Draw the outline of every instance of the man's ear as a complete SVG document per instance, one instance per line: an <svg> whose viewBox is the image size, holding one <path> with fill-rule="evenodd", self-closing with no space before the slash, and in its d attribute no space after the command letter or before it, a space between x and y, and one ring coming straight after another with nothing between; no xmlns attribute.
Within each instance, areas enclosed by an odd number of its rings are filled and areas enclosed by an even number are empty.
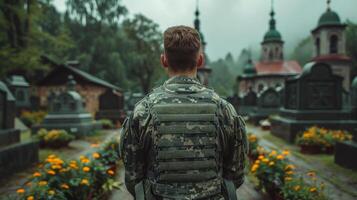
<svg viewBox="0 0 357 200"><path fill-rule="evenodd" d="M197 68L200 68L204 66L205 60L204 55L201 53L200 52L197 63Z"/></svg>
<svg viewBox="0 0 357 200"><path fill-rule="evenodd" d="M169 66L167 59L165 54L161 54L160 60L161 62L162 67L164 68L168 68Z"/></svg>

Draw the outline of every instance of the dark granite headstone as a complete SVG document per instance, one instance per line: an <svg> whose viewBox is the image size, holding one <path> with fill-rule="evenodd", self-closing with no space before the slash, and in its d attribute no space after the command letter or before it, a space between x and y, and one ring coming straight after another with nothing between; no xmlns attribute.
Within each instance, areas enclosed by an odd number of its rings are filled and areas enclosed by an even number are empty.
<svg viewBox="0 0 357 200"><path fill-rule="evenodd" d="M115 123L119 122L122 123L125 118L124 109L124 100L123 95L115 91L111 90L113 89L109 89L99 97L99 110L96 114L96 118L99 119L108 119Z"/></svg>
<svg viewBox="0 0 357 200"><path fill-rule="evenodd" d="M328 64L320 63L310 63L305 66L302 74L298 76L285 81L285 97L284 108L281 109L279 115L272 118L272 133L290 142L294 142L295 138L298 133L303 131L307 128L315 125L327 128L338 129L342 129L352 131L356 128L357 124L355 119L351 119L351 112L342 108L342 82L343 78L332 73L332 69Z"/></svg>
<svg viewBox="0 0 357 200"><path fill-rule="evenodd" d="M356 127L352 133L353 134L353 141L343 142L337 142L335 148L335 163L336 163L347 168L353 169L357 170L357 160L355 156L357 155L357 136L356 132L357 130ZM357 78L356 76L352 83L351 90L351 98L350 106L352 114L352 119L356 120L357 118Z"/></svg>
<svg viewBox="0 0 357 200"><path fill-rule="evenodd" d="M239 109L239 114L242 115L246 116L250 114L257 105L257 95L251 88L242 98L242 104Z"/></svg>
<svg viewBox="0 0 357 200"><path fill-rule="evenodd" d="M28 167L33 163L38 161L38 143L33 141L20 142L20 131L14 128L15 114L15 99L12 94L4 83L0 81L0 181L7 176L13 173Z"/></svg>
<svg viewBox="0 0 357 200"><path fill-rule="evenodd" d="M63 129L77 136L81 136L91 134L96 129L100 127L99 123L94 122L92 115L85 110L83 104L83 100L81 96L75 89L76 83L71 75L69 78L67 86L67 90L58 94L52 93L48 100L50 100L49 105L49 111L48 115L44 119L43 123L38 126L34 127L34 132L41 128L44 128L49 130L54 129Z"/></svg>

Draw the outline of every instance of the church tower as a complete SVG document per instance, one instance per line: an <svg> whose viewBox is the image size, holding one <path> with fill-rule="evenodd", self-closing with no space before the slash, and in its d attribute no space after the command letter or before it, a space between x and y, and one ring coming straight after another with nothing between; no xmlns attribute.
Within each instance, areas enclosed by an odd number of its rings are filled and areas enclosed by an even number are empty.
<svg viewBox="0 0 357 200"><path fill-rule="evenodd" d="M346 54L346 38L345 33L346 25L342 23L338 14L331 9L331 0L327 0L327 10L322 15L319 19L317 27L312 31L312 38L314 42L313 61L320 62L324 62L330 64L332 67L334 74L344 77L343 85L345 90L349 91L350 84L351 80L351 60Z"/></svg>
<svg viewBox="0 0 357 200"><path fill-rule="evenodd" d="M265 35L264 38L263 42L261 44L262 48L261 57L261 61L264 62L280 62L284 60L284 56L283 49L284 41L283 41L280 33L276 28L276 21L274 17L275 16L274 5L273 0L272 1L272 6L270 15L271 17L269 24L269 29Z"/></svg>
<svg viewBox="0 0 357 200"><path fill-rule="evenodd" d="M197 4L195 14L194 26L195 28L199 33L201 38L202 48L203 53L206 61L208 58L205 51L206 45L208 43L206 43L203 35L200 29L200 23L199 14L200 16L199 7L198 0L197 0ZM209 76L212 70L204 63L202 67L200 68L198 68L197 76L200 81L203 85L208 86L209 82L208 83Z"/></svg>

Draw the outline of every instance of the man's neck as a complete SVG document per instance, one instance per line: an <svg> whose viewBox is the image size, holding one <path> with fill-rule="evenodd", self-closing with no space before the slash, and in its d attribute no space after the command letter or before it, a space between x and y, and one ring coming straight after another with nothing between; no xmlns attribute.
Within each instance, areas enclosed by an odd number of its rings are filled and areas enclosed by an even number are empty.
<svg viewBox="0 0 357 200"><path fill-rule="evenodd" d="M169 70L168 73L168 75L170 78L176 76L183 76L191 78L196 78L197 76L197 72L196 70L188 71L182 71L184 72L179 71L175 71Z"/></svg>

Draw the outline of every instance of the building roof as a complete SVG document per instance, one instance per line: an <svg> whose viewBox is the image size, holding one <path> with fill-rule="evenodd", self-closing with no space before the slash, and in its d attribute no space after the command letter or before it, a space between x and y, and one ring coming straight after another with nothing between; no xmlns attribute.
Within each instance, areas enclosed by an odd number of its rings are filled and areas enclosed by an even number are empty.
<svg viewBox="0 0 357 200"><path fill-rule="evenodd" d="M329 7L325 13L323 13L319 20L318 25L318 26L333 25L341 25L341 21L339 16L336 12L332 11Z"/></svg>
<svg viewBox="0 0 357 200"><path fill-rule="evenodd" d="M257 72L257 76L258 75L276 74L285 75L299 74L302 72L302 68L297 61L278 61L276 62L259 62L255 63L255 68Z"/></svg>
<svg viewBox="0 0 357 200"><path fill-rule="evenodd" d="M67 77L63 77L61 78L65 80L59 81L52 81L60 72L61 71L66 71L74 76L76 80L77 77L93 84L112 89L120 91L123 91L120 88L103 80L96 77L88 73L77 68L65 65L59 65L55 68L40 81L39 81L38 85L46 85L46 83L50 82L54 82L58 83L62 82L65 84L67 81Z"/></svg>
<svg viewBox="0 0 357 200"><path fill-rule="evenodd" d="M312 61L319 62L338 61L350 62L351 58L345 55L334 54L330 54L328 55L321 55L313 58Z"/></svg>

